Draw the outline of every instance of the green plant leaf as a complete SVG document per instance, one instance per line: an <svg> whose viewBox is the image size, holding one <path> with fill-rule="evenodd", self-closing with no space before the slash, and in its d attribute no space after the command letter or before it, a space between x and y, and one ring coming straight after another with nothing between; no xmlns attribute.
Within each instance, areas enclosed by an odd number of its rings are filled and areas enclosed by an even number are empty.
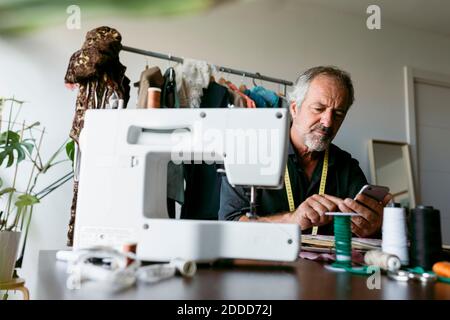
<svg viewBox="0 0 450 320"><path fill-rule="evenodd" d="M31 139L20 140L20 135L13 131L9 130L0 134L0 150L4 149L0 153L0 167L7 157L7 163L6 167L12 166L14 162L14 154L17 153L17 163L18 163L25 159L25 152L31 153L33 149L33 144L28 142Z"/></svg>
<svg viewBox="0 0 450 320"><path fill-rule="evenodd" d="M2 187L3 183L2 179L0 177L0 189Z"/></svg>
<svg viewBox="0 0 450 320"><path fill-rule="evenodd" d="M75 144L73 139L66 144L66 153L69 159L73 162L74 160Z"/></svg>
<svg viewBox="0 0 450 320"><path fill-rule="evenodd" d="M26 142L30 140L28 139L21 141L21 145L27 150L30 155L31 155L34 145L32 143Z"/></svg>
<svg viewBox="0 0 450 320"><path fill-rule="evenodd" d="M0 190L0 197L5 194L14 192L17 190L14 188L9 187L11 188L7 188Z"/></svg>
<svg viewBox="0 0 450 320"><path fill-rule="evenodd" d="M13 224L6 230L12 230L17 227L20 221L22 214L26 214L26 208L40 202L38 198L37 197L30 194L23 194L18 197L18 199L15 203L15 205L17 209L15 216L15 218Z"/></svg>
<svg viewBox="0 0 450 320"><path fill-rule="evenodd" d="M6 131L0 134L0 145L5 145L9 142L7 141L16 142L20 142L20 135L17 133L13 131L9 130L10 131Z"/></svg>
<svg viewBox="0 0 450 320"><path fill-rule="evenodd" d="M17 202L16 200L15 204L18 208L22 208L26 206L30 206L36 204L40 202L38 198L35 196L28 194L23 194L19 196Z"/></svg>

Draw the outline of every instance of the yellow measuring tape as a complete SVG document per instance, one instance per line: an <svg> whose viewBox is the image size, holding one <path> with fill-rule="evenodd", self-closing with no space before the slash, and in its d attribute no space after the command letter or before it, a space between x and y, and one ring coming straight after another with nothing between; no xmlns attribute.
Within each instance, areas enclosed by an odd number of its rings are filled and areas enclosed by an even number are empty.
<svg viewBox="0 0 450 320"><path fill-rule="evenodd" d="M286 170L284 179L289 207L289 211L294 213L295 209L295 206L292 191L291 183L289 173L288 167L286 164ZM319 190L319 194L322 195L325 193L326 182L328 170L329 149L326 149L324 157L320 185ZM317 235L318 230L318 226L314 226L312 231L312 235Z"/></svg>

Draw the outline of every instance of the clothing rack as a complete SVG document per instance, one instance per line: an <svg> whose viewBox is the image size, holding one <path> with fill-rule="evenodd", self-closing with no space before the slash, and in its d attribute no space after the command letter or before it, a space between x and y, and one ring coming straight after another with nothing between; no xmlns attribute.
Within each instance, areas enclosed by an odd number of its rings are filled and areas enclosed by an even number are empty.
<svg viewBox="0 0 450 320"><path fill-rule="evenodd" d="M261 80L284 85L284 93L286 96L287 86L291 86L294 84L290 81L266 76L260 74L259 72L253 73L245 71L216 65L217 69L221 72L228 73ZM131 47L127 46L123 46L122 49L124 51L157 58L162 59L183 63L183 58L179 57L146 50Z"/></svg>

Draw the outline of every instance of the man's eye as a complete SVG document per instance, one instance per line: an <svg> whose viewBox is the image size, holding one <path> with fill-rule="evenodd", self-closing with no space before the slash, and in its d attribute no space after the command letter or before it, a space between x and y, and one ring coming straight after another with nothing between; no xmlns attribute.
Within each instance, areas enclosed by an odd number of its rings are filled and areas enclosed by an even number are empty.
<svg viewBox="0 0 450 320"><path fill-rule="evenodd" d="M339 118L340 119L345 117L345 113L343 112L336 112L335 114L336 118Z"/></svg>
<svg viewBox="0 0 450 320"><path fill-rule="evenodd" d="M318 107L314 107L314 111L319 112L323 112L324 108Z"/></svg>

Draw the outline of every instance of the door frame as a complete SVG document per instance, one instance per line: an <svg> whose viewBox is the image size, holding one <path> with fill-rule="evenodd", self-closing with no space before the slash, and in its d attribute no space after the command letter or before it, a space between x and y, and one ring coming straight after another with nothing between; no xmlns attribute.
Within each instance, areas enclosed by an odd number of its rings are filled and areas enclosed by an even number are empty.
<svg viewBox="0 0 450 320"><path fill-rule="evenodd" d="M428 71L408 66L404 66L404 78L405 100L406 126L406 134L407 140L411 147L410 150L411 150L413 170L414 181L416 193L416 203L420 203L420 186L419 165L417 145L417 121L415 99L415 83L419 83L447 87L445 88L450 88L450 75Z"/></svg>

